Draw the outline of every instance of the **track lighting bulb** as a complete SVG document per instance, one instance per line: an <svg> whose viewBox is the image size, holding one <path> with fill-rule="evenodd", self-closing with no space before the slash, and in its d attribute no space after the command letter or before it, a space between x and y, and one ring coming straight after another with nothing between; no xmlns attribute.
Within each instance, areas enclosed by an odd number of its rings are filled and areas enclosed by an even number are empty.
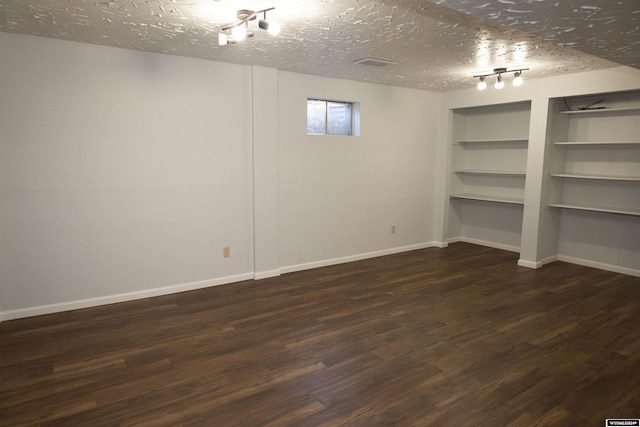
<svg viewBox="0 0 640 427"><path fill-rule="evenodd" d="M485 78L484 76L480 76L479 81L477 86L478 90L485 90L487 86L486 81L485 83Z"/></svg>
<svg viewBox="0 0 640 427"><path fill-rule="evenodd" d="M247 31L245 27L241 25L232 28L231 33L232 36L235 40L240 41L244 40L247 36Z"/></svg>
<svg viewBox="0 0 640 427"><path fill-rule="evenodd" d="M496 81L495 86L496 89L500 89L504 87L504 82L502 79L501 75L499 74Z"/></svg>
<svg viewBox="0 0 640 427"><path fill-rule="evenodd" d="M521 71L516 71L514 74L513 85L517 87L517 86L521 86L523 84L523 80L521 76Z"/></svg>
<svg viewBox="0 0 640 427"><path fill-rule="evenodd" d="M274 36L278 35L280 33L281 29L279 22L275 21L268 21L264 19L260 19L258 24L259 28L265 30L270 34Z"/></svg>
<svg viewBox="0 0 640 427"><path fill-rule="evenodd" d="M269 25L268 32L270 34L273 36L275 36L279 34L281 30L281 28L280 23L276 21L272 21Z"/></svg>

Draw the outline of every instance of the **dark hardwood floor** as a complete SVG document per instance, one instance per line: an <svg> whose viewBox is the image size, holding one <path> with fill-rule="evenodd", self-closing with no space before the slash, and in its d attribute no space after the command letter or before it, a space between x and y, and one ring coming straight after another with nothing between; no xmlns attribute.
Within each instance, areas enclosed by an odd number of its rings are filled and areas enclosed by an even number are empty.
<svg viewBox="0 0 640 427"><path fill-rule="evenodd" d="M605 418L640 418L640 278L557 262L536 270L516 266L517 254L458 242L445 249L433 248L284 275L277 278L246 282L137 301L0 323L0 425L87 426L122 425L281 426L393 425L398 426L603 426Z"/></svg>

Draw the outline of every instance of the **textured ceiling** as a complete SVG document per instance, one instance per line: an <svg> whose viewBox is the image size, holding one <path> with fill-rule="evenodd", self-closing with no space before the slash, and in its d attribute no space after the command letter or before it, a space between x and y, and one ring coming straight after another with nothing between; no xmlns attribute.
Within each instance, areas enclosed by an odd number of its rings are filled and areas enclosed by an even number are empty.
<svg viewBox="0 0 640 427"><path fill-rule="evenodd" d="M640 68L640 0L567 0L557 1L535 0L520 1L512 0L489 1L475 0L439 0L435 3L443 4L450 8L467 13L479 18L484 19L520 30L562 46L577 48L583 52L598 56L631 67Z"/></svg>
<svg viewBox="0 0 640 427"><path fill-rule="evenodd" d="M241 64L261 65L289 71L439 91L471 87L475 85L471 75L484 73L498 67L529 67L524 77L533 78L613 67L618 63L637 67L640 60L640 1L593 0L589 4L583 0L314 0L113 0L1 0L0 5L0 31L20 33ZM282 33L275 38L258 29L254 37L236 45L218 46L217 35L222 27L235 21L236 9L260 10L275 7L266 17L282 22ZM396 64L378 67L353 63L367 57L392 61Z"/></svg>

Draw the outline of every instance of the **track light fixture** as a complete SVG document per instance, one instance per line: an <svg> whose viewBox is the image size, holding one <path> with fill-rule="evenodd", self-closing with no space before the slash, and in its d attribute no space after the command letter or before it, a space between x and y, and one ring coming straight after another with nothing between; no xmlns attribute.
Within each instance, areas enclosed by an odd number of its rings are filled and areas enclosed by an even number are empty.
<svg viewBox="0 0 640 427"><path fill-rule="evenodd" d="M258 28L266 31L270 34L276 36L280 31L280 24L275 21L267 21L267 12L275 9L275 7L271 7L263 10L255 11L244 9L238 10L236 14L238 21L223 27L218 35L218 45L223 46L229 44L234 44L245 39L245 38L254 36L254 32L249 29L249 21L255 20L257 16L262 13L264 18L258 21Z"/></svg>
<svg viewBox="0 0 640 427"><path fill-rule="evenodd" d="M480 76L479 78L479 82L477 86L478 90L485 90L487 86L486 82L485 81L485 76Z"/></svg>
<svg viewBox="0 0 640 427"><path fill-rule="evenodd" d="M513 85L516 86L520 86L523 84L523 80L521 76L521 71L516 71L514 74Z"/></svg>
<svg viewBox="0 0 640 427"><path fill-rule="evenodd" d="M504 87L504 83L503 74L510 73L514 73L513 86L520 86L524 83L521 75L523 71L530 70L527 68L513 69L509 70L506 68L495 68L492 73L483 74L477 75L472 76L480 79L477 86L478 90L482 90L486 89L487 85L485 79L489 76L496 75L495 89L500 89Z"/></svg>
<svg viewBox="0 0 640 427"><path fill-rule="evenodd" d="M281 28L279 22L275 21L270 21L270 22L266 20L266 12L265 15L265 19L260 19L258 23L259 28L265 30L270 34L274 36L278 35L280 32Z"/></svg>

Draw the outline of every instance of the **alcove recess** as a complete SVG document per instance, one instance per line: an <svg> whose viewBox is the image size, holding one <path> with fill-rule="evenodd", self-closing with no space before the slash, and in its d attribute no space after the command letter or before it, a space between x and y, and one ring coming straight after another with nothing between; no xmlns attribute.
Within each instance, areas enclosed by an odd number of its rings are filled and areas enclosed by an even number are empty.
<svg viewBox="0 0 640 427"><path fill-rule="evenodd" d="M545 229L546 235L552 237L558 259L573 260L587 260L596 266L623 272L627 269L632 274L640 268L640 92L635 91L563 98L552 98L549 102L549 125L547 135L547 154L545 160L545 195L550 225Z"/></svg>
<svg viewBox="0 0 640 427"><path fill-rule="evenodd" d="M528 145L529 125L531 106L530 102L514 103L456 109L452 110L451 155L447 241L465 241L519 252L521 239Z"/></svg>

